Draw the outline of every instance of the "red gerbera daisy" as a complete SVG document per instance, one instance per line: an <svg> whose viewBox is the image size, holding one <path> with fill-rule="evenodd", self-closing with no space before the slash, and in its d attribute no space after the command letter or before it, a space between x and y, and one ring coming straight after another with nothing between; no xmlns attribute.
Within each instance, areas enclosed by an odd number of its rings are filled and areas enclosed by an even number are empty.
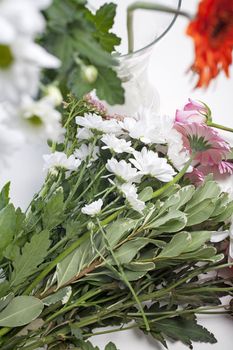
<svg viewBox="0 0 233 350"><path fill-rule="evenodd" d="M195 72L199 75L199 78L196 87L207 87L212 79L214 79L222 69L228 77L229 75L229 67L232 62L233 36L233 0L201 0L196 18L190 23L187 29L187 34L194 39L195 49L195 60L191 68Z"/></svg>

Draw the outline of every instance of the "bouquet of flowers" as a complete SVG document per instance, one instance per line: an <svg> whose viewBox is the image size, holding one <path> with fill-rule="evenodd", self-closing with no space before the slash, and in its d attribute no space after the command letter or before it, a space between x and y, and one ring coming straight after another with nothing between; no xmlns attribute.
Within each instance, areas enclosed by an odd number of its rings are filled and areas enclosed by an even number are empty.
<svg viewBox="0 0 233 350"><path fill-rule="evenodd" d="M52 152L44 156L47 178L24 214L9 203L9 183L1 191L1 248L0 319L1 349L36 349L47 344L48 349L69 348L94 349L87 339L106 330L95 332L95 329L112 325L117 326L107 332L137 327L166 346L166 337L181 341L191 347L192 341L216 342L215 336L197 323L195 314L208 312L231 312L221 304L219 297L233 290L218 274L210 275L206 272L224 268L224 254L211 243L226 233L233 210L233 202L214 180L213 176L201 177L199 167L213 166L224 172L232 171L232 163L226 161L230 151L229 145L216 131L205 123L210 112L205 105L190 101L183 111L177 111L176 119L167 117L156 117L147 110L141 110L136 117L111 116L102 104L89 95L84 100L69 99L63 112L64 140L51 146ZM196 187L189 182L195 178L200 186ZM117 349L111 342L105 349Z"/></svg>
<svg viewBox="0 0 233 350"><path fill-rule="evenodd" d="M2 140L8 144L13 138L18 145L21 136L27 139L35 135L47 140L51 153L44 155L44 169L47 175L43 185L24 212L9 201L10 183L5 184L0 194L0 350L68 349L97 350L88 339L95 335L137 328L167 347L166 339L178 340L192 348L192 342L216 342L214 335L197 323L197 314L231 313L231 305L222 304L221 297L232 295L233 287L231 281L223 276L222 272L231 266L233 257L232 232L233 198L217 180L233 173L232 153L228 142L217 132L216 128L232 130L213 122L209 107L203 103L191 100L172 117L155 115L149 107L142 107L136 115L112 115L100 99L104 99L110 104L123 104L124 92L121 82L114 69L118 61L110 54L121 41L111 30L116 10L115 4L106 4L94 13L89 10L85 0L41 0L35 1L17 0L1 0L0 5L0 27L6 29L0 33L0 96ZM105 350L117 350L116 346L111 342L106 345ZM206 84L217 74L212 73ZM200 78L204 85L203 70ZM100 100L94 95L94 88Z"/></svg>

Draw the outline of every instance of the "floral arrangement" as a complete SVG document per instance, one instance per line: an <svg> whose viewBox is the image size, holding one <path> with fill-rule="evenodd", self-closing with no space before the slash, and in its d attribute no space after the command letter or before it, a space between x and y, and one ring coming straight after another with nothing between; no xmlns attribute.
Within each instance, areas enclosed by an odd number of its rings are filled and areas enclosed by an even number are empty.
<svg viewBox="0 0 233 350"><path fill-rule="evenodd" d="M232 313L229 303L222 304L221 296L231 296L233 291L232 281L225 278L224 273L229 273L233 258L232 233L233 197L220 181L233 173L232 151L229 144L216 129L233 130L213 122L210 108L202 102L191 100L172 117L155 115L150 108L142 107L136 115L111 115L101 98L112 104L124 103L124 89L114 69L118 59L111 55L121 40L111 31L116 11L115 4L105 4L93 14L84 0L36 0L1 0L0 6L0 48L0 95L2 143L9 151L23 140L41 138L48 141L50 152L44 156L45 182L24 213L9 201L10 183L5 184L0 194L0 350L68 349L97 350L88 339L95 335L137 328L167 347L167 339L182 342L191 348L193 342L216 343L214 335L197 323L196 314ZM197 33L201 23L197 18L190 23L188 31L195 39L197 57L193 66L200 76L198 86L208 85L222 68L228 74L229 58L225 61L226 50L219 57L219 46L211 46L213 60L209 63L201 48ZM224 8L214 33L224 35L230 51L232 44L228 38L232 24ZM219 1L201 0L198 17L206 6L213 6L212 16L218 12ZM117 350L116 345L109 341L104 350ZM217 43L222 47L223 43L220 39ZM223 5L231 6L230 0ZM2 157L3 165L8 160Z"/></svg>
<svg viewBox="0 0 233 350"><path fill-rule="evenodd" d="M190 346L193 341L216 342L215 337L204 328L196 323L195 313L230 312L229 306L220 304L219 297L233 290L218 274L202 277L207 272L221 270L225 265L223 252L213 243L225 239L229 234L229 221L233 213L233 202L227 193L223 192L212 176L205 177L199 168L212 167L220 173L232 173L232 163L227 160L230 153L230 146L214 129L206 124L210 111L205 105L190 100L183 110L176 112L176 118L156 117L148 110L142 110L136 117L111 116L100 102L89 96L83 100L69 99L63 113L64 141L52 145L52 152L44 156L44 168L47 173L46 180L39 193L35 195L25 214L9 203L9 183L1 191L1 252L0 319L1 349L36 349L47 344L48 348L69 348L94 349L87 339L94 335L106 332L102 330L95 333L94 329L111 325L118 326L113 331L138 327L146 334L150 334L166 347L166 337L181 341ZM117 349L111 342L105 349ZM190 180L198 184L198 188L191 184Z"/></svg>

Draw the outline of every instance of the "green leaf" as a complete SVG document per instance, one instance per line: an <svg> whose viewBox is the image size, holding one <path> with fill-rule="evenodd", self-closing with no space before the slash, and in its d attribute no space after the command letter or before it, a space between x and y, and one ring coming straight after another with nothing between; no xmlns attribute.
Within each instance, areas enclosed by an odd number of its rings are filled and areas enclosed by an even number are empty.
<svg viewBox="0 0 233 350"><path fill-rule="evenodd" d="M220 195L221 191L221 190L218 184L214 181L209 181L207 178L207 180L203 185L198 188L192 198L192 200L190 200L186 207L186 211L191 211L191 207L192 208L198 205L205 200L209 199L213 199L216 200L216 198Z"/></svg>
<svg viewBox="0 0 233 350"><path fill-rule="evenodd" d="M43 299L42 300L43 304L47 306L52 305L58 302L61 302L63 305L67 303L70 297L72 292L72 288L69 286L66 287L59 290L55 293Z"/></svg>
<svg viewBox="0 0 233 350"><path fill-rule="evenodd" d="M191 241L189 243L186 247L185 252L191 252L196 250L203 246L205 243L206 242L210 240L212 233L211 231L194 231L189 233L191 237Z"/></svg>
<svg viewBox="0 0 233 350"><path fill-rule="evenodd" d="M10 280L11 286L17 286L24 282L28 277L35 273L37 268L44 260L47 255L48 249L50 245L49 236L49 232L46 230L40 233L33 236L30 242L25 244L25 245L22 249L22 255L19 251L14 260L13 265L14 269Z"/></svg>
<svg viewBox="0 0 233 350"><path fill-rule="evenodd" d="M82 99L84 95L88 93L94 89L95 88L95 84L93 82L92 84L85 81L84 81L81 73L81 69L80 67L76 67L76 68L72 70L68 77L68 86L76 97L80 99Z"/></svg>
<svg viewBox="0 0 233 350"><path fill-rule="evenodd" d="M191 226L202 223L203 222L209 219L215 208L215 204L212 200L208 199L206 199L192 207L188 207L188 209L185 209L185 213L187 216L187 226Z"/></svg>
<svg viewBox="0 0 233 350"><path fill-rule="evenodd" d="M5 184L0 193L0 210L7 206L8 203L9 205L9 200L10 200L9 196L10 186L10 182L9 182Z"/></svg>
<svg viewBox="0 0 233 350"><path fill-rule="evenodd" d="M216 248L209 246L211 247L204 247L200 249L193 252L185 253L179 256L178 259L185 260L204 261L208 261L213 262L222 260L222 256L217 256L217 259L216 256L216 252L217 252Z"/></svg>
<svg viewBox="0 0 233 350"><path fill-rule="evenodd" d="M95 347L92 345L90 341L85 341L79 340L78 342L80 349L81 350L99 350L99 348L97 346Z"/></svg>
<svg viewBox="0 0 233 350"><path fill-rule="evenodd" d="M114 23L114 19L116 14L116 4L112 3L107 3L109 4L105 4L99 8L96 12L95 17L94 15L94 20L97 30L107 33L112 27Z"/></svg>
<svg viewBox="0 0 233 350"><path fill-rule="evenodd" d="M46 204L42 216L43 224L44 228L49 230L53 228L62 222L63 218L64 204L64 199L63 190L60 186L53 194Z"/></svg>
<svg viewBox="0 0 233 350"><path fill-rule="evenodd" d="M17 327L25 325L29 323L35 319L39 316L43 309L43 303L38 299L34 297L30 296L19 296L14 298L0 314L0 326L5 327Z"/></svg>
<svg viewBox="0 0 233 350"><path fill-rule="evenodd" d="M124 95L124 90L122 86L121 80L118 78L117 74L113 69L104 67L98 67L98 77L96 83L96 89L98 97L102 100L103 100L107 101L110 105L119 104L123 104L125 100Z"/></svg>
<svg viewBox="0 0 233 350"><path fill-rule="evenodd" d="M176 232L181 230L185 227L187 220L186 215L180 211L178 210L171 210L171 211L149 223L146 228L154 228L157 230L164 232Z"/></svg>
<svg viewBox="0 0 233 350"><path fill-rule="evenodd" d="M224 211L220 214L214 217L214 221L218 222L222 222L230 218L233 214L233 201L230 202L225 206Z"/></svg>
<svg viewBox="0 0 233 350"><path fill-rule="evenodd" d="M16 215L14 207L12 204L8 204L7 206L0 211L0 259L1 259L3 251L13 240L15 233L16 235L15 229L16 231Z"/></svg>
<svg viewBox="0 0 233 350"><path fill-rule="evenodd" d="M137 238L125 243L119 248L115 250L115 255L117 259L120 264L126 264L130 263L140 250L141 249L147 245L150 241L148 239L144 238Z"/></svg>
<svg viewBox="0 0 233 350"><path fill-rule="evenodd" d="M213 344L217 342L213 334L211 333L205 328L197 324L196 319L191 319L179 317L174 317L176 318L171 318L165 319L155 322L155 330L161 332L165 335L174 340L178 340L190 346L192 345L192 341L199 342L209 343Z"/></svg>
<svg viewBox="0 0 233 350"><path fill-rule="evenodd" d="M139 200L141 200L145 202L151 200L153 195L153 191L152 187L148 186L149 187L146 187L140 192L138 196Z"/></svg>
<svg viewBox="0 0 233 350"><path fill-rule="evenodd" d="M99 41L102 47L102 48L111 53L111 52L115 50L115 46L116 46L120 45L121 41L122 40L113 33L103 33L99 32L98 34L95 34L95 37L98 38Z"/></svg>
<svg viewBox="0 0 233 350"><path fill-rule="evenodd" d="M74 46L78 54L82 56L87 57L92 64L98 66L103 67L107 67L117 65L118 63L115 58L112 57L108 52L104 51L100 44L86 31L83 31L78 29L75 31L74 38Z"/></svg>
<svg viewBox="0 0 233 350"><path fill-rule="evenodd" d="M74 277L79 274L79 272L93 260L96 256L97 255L93 254L91 245L90 241L86 241L77 249L65 258L65 259L58 263L56 272L57 276L57 278L58 288L59 288L64 285Z"/></svg>
<svg viewBox="0 0 233 350"><path fill-rule="evenodd" d="M183 252L184 252L188 244L189 245L191 241L191 235L187 232L181 232L177 234L171 239L171 240L165 247L157 257L158 259L163 258L173 258L178 256Z"/></svg>
<svg viewBox="0 0 233 350"><path fill-rule="evenodd" d="M162 207L161 212L164 212L171 207L177 210L187 203L188 202L189 202L193 195L195 191L195 187L193 185L189 185L182 188L177 192L171 196L167 199Z"/></svg>
<svg viewBox="0 0 233 350"><path fill-rule="evenodd" d="M0 299L0 311L2 311L9 303L13 298L14 296L15 295L11 292L5 296L1 298Z"/></svg>
<svg viewBox="0 0 233 350"><path fill-rule="evenodd" d="M106 236L109 244L111 248L113 248L124 238L127 233L128 232L135 228L137 224L137 220L135 220L128 218L120 218L112 223L106 227L105 232L106 230Z"/></svg>
<svg viewBox="0 0 233 350"><path fill-rule="evenodd" d="M117 350L117 348L115 344L111 342L110 342L105 346L105 350Z"/></svg>

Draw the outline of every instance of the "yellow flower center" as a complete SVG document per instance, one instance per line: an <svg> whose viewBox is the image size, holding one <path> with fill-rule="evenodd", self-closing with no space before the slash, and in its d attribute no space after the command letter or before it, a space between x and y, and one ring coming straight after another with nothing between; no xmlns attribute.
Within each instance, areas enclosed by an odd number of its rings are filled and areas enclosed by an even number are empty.
<svg viewBox="0 0 233 350"><path fill-rule="evenodd" d="M7 45L0 44L0 69L6 69L10 67L14 60L14 58L10 47Z"/></svg>
<svg viewBox="0 0 233 350"><path fill-rule="evenodd" d="M27 119L27 120L31 126L35 127L39 127L43 125L43 123L42 119L38 116L36 115L34 115L28 118Z"/></svg>

